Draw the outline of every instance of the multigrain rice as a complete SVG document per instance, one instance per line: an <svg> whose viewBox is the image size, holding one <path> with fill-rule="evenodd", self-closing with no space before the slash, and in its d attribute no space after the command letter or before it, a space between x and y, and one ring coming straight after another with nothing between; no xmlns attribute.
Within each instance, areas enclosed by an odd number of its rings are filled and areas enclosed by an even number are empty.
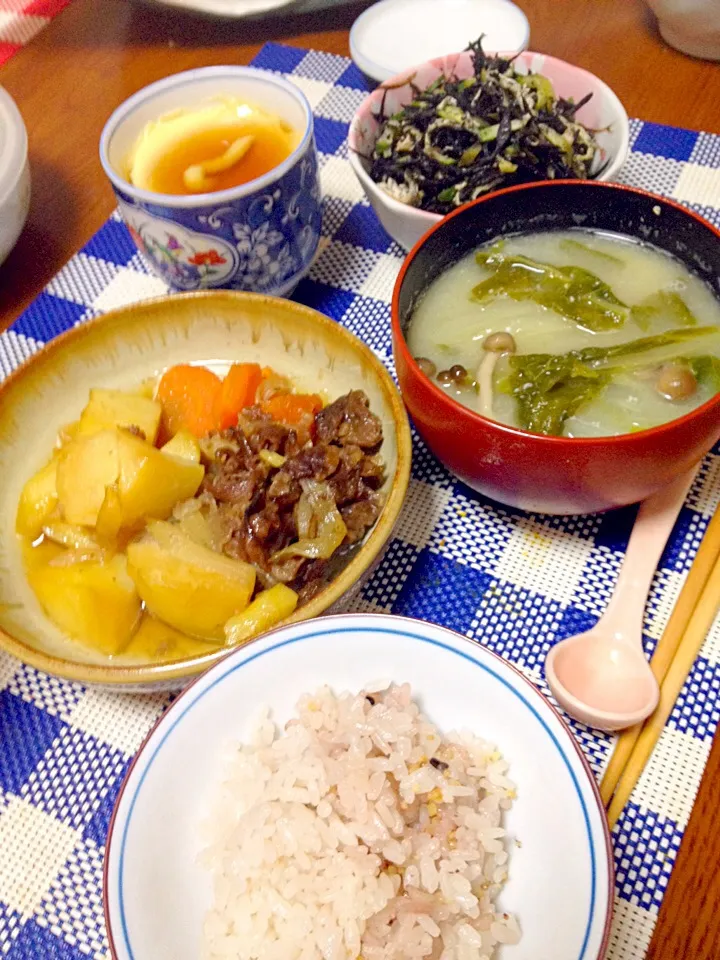
<svg viewBox="0 0 720 960"><path fill-rule="evenodd" d="M517 943L521 933L514 917L496 910L495 900L507 878L508 862L502 818L516 795L504 761L494 746L465 731L443 737L414 704L408 683L378 690L375 683L357 695L334 695L328 687L300 699L296 715L279 735L267 712L262 716L251 743L231 748L221 788L205 828L206 847L201 858L213 879L213 902L204 923L202 960L331 960L492 960L496 945Z"/></svg>

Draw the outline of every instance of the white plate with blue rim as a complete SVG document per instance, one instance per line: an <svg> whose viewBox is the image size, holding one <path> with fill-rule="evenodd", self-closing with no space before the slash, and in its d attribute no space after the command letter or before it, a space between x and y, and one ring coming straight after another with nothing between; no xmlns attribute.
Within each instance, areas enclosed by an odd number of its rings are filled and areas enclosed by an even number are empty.
<svg viewBox="0 0 720 960"><path fill-rule="evenodd" d="M200 956L203 921L212 899L211 881L200 862L202 826L221 781L227 741L242 741L260 710L267 705L279 726L292 717L298 697L328 684L334 692L357 691L379 678L409 683L424 713L444 732L464 728L497 745L509 765L508 776L515 782L518 794L504 821L511 849L507 882L497 902L501 910L515 914L523 934L518 945L500 947L496 960L602 960L609 936L613 894L612 852L606 818L593 776L573 737L557 712L522 674L479 644L452 632L424 622L386 615L356 614L321 618L279 629L232 652L184 691L158 722L135 759L122 786L111 823L105 863L105 911L112 953L116 960L196 960Z"/></svg>

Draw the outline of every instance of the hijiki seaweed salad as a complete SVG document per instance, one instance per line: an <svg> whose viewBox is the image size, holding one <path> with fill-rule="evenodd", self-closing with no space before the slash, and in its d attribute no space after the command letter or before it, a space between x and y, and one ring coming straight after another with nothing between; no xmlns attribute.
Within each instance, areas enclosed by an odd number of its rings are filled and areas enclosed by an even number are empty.
<svg viewBox="0 0 720 960"><path fill-rule="evenodd" d="M415 99L399 112L386 117L384 96L379 117L383 123L371 158L370 176L394 199L442 215L498 187L550 179L588 179L600 173L592 167L599 149L594 134L575 119L576 112L593 96L590 92L577 103L556 96L550 80L539 74L516 72L512 60L484 54L481 38L469 46L474 66L474 76L461 80L440 75L424 92L411 84Z"/></svg>

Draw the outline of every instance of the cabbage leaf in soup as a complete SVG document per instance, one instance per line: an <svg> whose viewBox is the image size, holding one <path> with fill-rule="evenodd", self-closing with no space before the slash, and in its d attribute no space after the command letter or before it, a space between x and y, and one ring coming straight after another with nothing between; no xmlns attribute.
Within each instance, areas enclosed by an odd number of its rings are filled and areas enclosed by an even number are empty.
<svg viewBox="0 0 720 960"><path fill-rule="evenodd" d="M509 359L511 372L509 380L510 390L516 401L518 420L521 427L532 432L557 436L561 435L565 421L575 414L582 407L600 395L612 378L611 371L597 370L581 362L572 352L558 355L546 354L513 355Z"/></svg>
<svg viewBox="0 0 720 960"><path fill-rule="evenodd" d="M681 358L683 362L687 363L699 383L707 385L714 394L720 392L720 360L717 356L711 355L704 355L687 358Z"/></svg>
<svg viewBox="0 0 720 960"><path fill-rule="evenodd" d="M667 356L663 355L660 359L664 361L677 358L677 352L673 349L681 344L708 337L714 339L716 347L720 329L716 326L706 325L670 330L654 335L619 344L603 347L588 347L573 352L582 363L602 364L623 357L628 368L639 365L633 358L637 358L642 364L651 362L644 354L653 351L659 351L665 348L672 348Z"/></svg>
<svg viewBox="0 0 720 960"><path fill-rule="evenodd" d="M597 398L618 373L652 363L646 354L672 348L672 359L678 361L676 348L683 343L707 337L718 338L718 327L705 326L679 329L621 344L604 347L591 347L560 354L518 354L510 356L507 390L516 401L519 426L527 430L547 435L561 436L566 421L592 400ZM685 360L698 380L705 378L708 383L716 384L715 391L720 391L720 360L711 354Z"/></svg>
<svg viewBox="0 0 720 960"><path fill-rule="evenodd" d="M697 319L680 295L673 291L661 290L648 297L640 303L633 306L631 310L631 317L639 328L645 332L649 329L654 320L662 316L668 317L672 323L678 326L697 326Z"/></svg>
<svg viewBox="0 0 720 960"><path fill-rule="evenodd" d="M561 249L572 254L579 253L604 263L609 263L620 267L624 266L624 262L621 258L609 253L605 250L600 250L590 246L573 238L565 238L560 241L559 245Z"/></svg>
<svg viewBox="0 0 720 960"><path fill-rule="evenodd" d="M594 332L609 330L623 325L630 314L629 308L615 296L610 286L590 271L578 266L559 267L520 255L507 255L496 247L488 251L477 251L476 262L491 271L492 275L475 286L470 298L480 303L505 295L517 301L530 300L554 311L584 328Z"/></svg>

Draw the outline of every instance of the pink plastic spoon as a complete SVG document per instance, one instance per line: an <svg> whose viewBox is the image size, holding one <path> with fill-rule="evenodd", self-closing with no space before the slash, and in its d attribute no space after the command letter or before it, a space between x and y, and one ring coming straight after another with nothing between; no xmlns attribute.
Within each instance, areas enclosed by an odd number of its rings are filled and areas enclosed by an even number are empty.
<svg viewBox="0 0 720 960"><path fill-rule="evenodd" d="M593 727L608 731L620 730L641 722L653 712L659 699L658 683L643 652L642 630L646 600L655 570L689 489L697 473L696 467L641 504L613 594L603 616L591 630L565 639L552 648L548 655L545 668L547 681L556 699L571 716Z"/></svg>

